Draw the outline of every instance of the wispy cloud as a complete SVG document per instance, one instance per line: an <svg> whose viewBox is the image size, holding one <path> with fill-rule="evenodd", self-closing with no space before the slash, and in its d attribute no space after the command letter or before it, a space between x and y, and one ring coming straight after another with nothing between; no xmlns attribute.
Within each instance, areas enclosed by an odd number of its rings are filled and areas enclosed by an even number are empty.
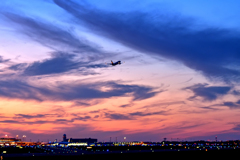
<svg viewBox="0 0 240 160"><path fill-rule="evenodd" d="M1 121L0 122L3 123L20 124L45 124L49 123L53 124L57 123L58 124L67 124L71 122L82 121L92 120L91 116L87 116L71 115L70 118L64 118L64 116L60 116L60 119L58 114L15 114L15 116L11 118L12 117L3 116Z"/></svg>
<svg viewBox="0 0 240 160"><path fill-rule="evenodd" d="M24 63L14 64L9 67L8 68L8 69L16 71L23 74L20 75L25 76L36 76L56 74L67 73L67 72L75 70L75 73L85 75L100 74L95 72L94 73L94 69L99 68L106 68L110 66L103 64L95 64L91 62L84 62L80 60L79 59L75 54L70 54L62 52L53 52L51 56L51 58L33 62L34 63L28 63L30 64Z"/></svg>
<svg viewBox="0 0 240 160"><path fill-rule="evenodd" d="M105 117L113 120L131 120L134 118L128 115L117 113L105 113Z"/></svg>
<svg viewBox="0 0 240 160"><path fill-rule="evenodd" d="M208 86L208 84L198 84L188 87L184 88L184 90L191 90L194 94L194 96L190 97L189 100L195 99L195 98L199 97L203 98L204 101L211 101L215 100L220 96L226 95L230 91L232 87L226 86Z"/></svg>
<svg viewBox="0 0 240 160"><path fill-rule="evenodd" d="M167 108L168 106L175 105L180 105L187 104L183 101L169 101L165 102L155 103L151 105L144 106L141 108L155 108L153 107L158 108Z"/></svg>
<svg viewBox="0 0 240 160"><path fill-rule="evenodd" d="M83 116L79 116L72 119L73 120L75 121L76 120L85 121L93 119L89 116L87 116L81 117Z"/></svg>
<svg viewBox="0 0 240 160"><path fill-rule="evenodd" d="M169 114L168 111L159 111L157 112L152 112L148 113L144 112L137 112L129 113L129 115L134 116L143 116L141 117L145 116L158 115L168 115Z"/></svg>
<svg viewBox="0 0 240 160"><path fill-rule="evenodd" d="M36 118L43 118L47 116L48 115L42 114L31 115L27 114L16 114L14 115L18 117L17 118L31 119Z"/></svg>
<svg viewBox="0 0 240 160"><path fill-rule="evenodd" d="M215 105L211 106L200 107L200 108L214 111L219 110L221 109L214 107ZM206 112L205 111L205 113L206 113Z"/></svg>
<svg viewBox="0 0 240 160"><path fill-rule="evenodd" d="M99 47L98 46L86 40L85 38L81 37L77 37L72 34L69 30L62 28L61 27L50 23L45 20L36 17L34 18L27 17L22 14L24 13L14 13L6 12L2 11L1 14L5 16L8 20L10 20L16 24L15 28L25 35L34 40L45 46L52 48L55 50L62 50L66 48L73 51L78 52L98 53L102 53L97 48Z"/></svg>
<svg viewBox="0 0 240 160"><path fill-rule="evenodd" d="M61 73L66 72L73 69L77 69L80 65L80 64L75 62L72 60L74 56L75 55L66 54L62 53L58 53L54 55L53 56L51 59L43 60L45 61L41 62L38 61L31 64L24 70L23 74L28 75L39 75L50 74Z"/></svg>
<svg viewBox="0 0 240 160"><path fill-rule="evenodd" d="M131 104L126 104L124 105L118 106L122 108L130 107L133 105Z"/></svg>
<svg viewBox="0 0 240 160"><path fill-rule="evenodd" d="M133 120L137 119L137 117L153 116L154 115L168 115L170 114L169 111L165 111L149 112L143 112L137 111L139 112L123 113L112 113L111 111L109 112L105 112L105 117L113 120Z"/></svg>
<svg viewBox="0 0 240 160"><path fill-rule="evenodd" d="M190 68L200 72L211 80L220 80L228 83L234 81L238 82L240 78L240 71L236 69L240 66L239 56L240 48L238 44L240 40L238 31L233 30L216 28L212 27L198 28L194 19L169 14L167 16L160 11L157 13L152 11L146 12L137 11L127 12L111 12L99 9L86 3L77 3L72 1L54 0L55 4L62 8L67 12L74 16L82 25L82 22L94 32L100 34L134 49L144 53L176 60Z"/></svg>
<svg viewBox="0 0 240 160"><path fill-rule="evenodd" d="M228 107L230 109L240 109L240 100L236 101L226 101L221 103L215 104L209 106L201 107L199 108L210 110L216 111L217 110L223 110L221 109L224 105L224 107Z"/></svg>
<svg viewBox="0 0 240 160"><path fill-rule="evenodd" d="M27 63L17 63L19 64L14 64L9 67L8 68L8 69L16 71L21 71L25 69L27 65Z"/></svg>
<svg viewBox="0 0 240 160"><path fill-rule="evenodd" d="M54 120L38 120L26 121L10 120L1 120L0 122L3 123L18 124L30 124L28 125L35 124L49 124L47 123L56 124L68 124L69 122L73 122L73 120L63 119L56 119Z"/></svg>
<svg viewBox="0 0 240 160"><path fill-rule="evenodd" d="M132 95L134 100L141 100L153 97L159 92L153 90L156 89L148 86L134 85L128 85L110 81L106 82L84 83L73 82L70 84L61 84L59 83L55 86L47 87L31 85L26 82L17 80L8 80L4 81L0 81L0 96L10 98L31 99L40 101L47 100L63 100L67 101L74 100L80 100L104 98L126 96L127 92ZM100 90L103 86L111 88L111 90L105 91Z"/></svg>

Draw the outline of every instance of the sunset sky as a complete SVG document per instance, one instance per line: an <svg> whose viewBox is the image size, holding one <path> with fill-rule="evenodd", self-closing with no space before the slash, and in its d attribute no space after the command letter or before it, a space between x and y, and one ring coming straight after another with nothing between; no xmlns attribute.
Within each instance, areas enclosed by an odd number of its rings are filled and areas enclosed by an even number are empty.
<svg viewBox="0 0 240 160"><path fill-rule="evenodd" d="M125 136L127 141L162 141L164 137L168 140L214 140L216 135L221 140L233 140L240 139L240 12L240 0L214 0L204 1L180 0L62 0L1 0L0 5L0 137L7 135L11 137L26 135L28 141L62 140L62 135L66 134L68 138L96 138L100 141L109 141L111 136L112 141L123 141ZM112 66L108 64L112 61L122 61L121 65Z"/></svg>

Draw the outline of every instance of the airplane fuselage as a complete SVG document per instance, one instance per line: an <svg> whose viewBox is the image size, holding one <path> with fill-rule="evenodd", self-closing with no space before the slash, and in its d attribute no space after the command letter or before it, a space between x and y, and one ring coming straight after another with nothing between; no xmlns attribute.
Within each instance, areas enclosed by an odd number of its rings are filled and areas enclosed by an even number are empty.
<svg viewBox="0 0 240 160"><path fill-rule="evenodd" d="M111 65L114 66L119 64L120 66L121 62L122 61L118 61L114 63L111 61Z"/></svg>

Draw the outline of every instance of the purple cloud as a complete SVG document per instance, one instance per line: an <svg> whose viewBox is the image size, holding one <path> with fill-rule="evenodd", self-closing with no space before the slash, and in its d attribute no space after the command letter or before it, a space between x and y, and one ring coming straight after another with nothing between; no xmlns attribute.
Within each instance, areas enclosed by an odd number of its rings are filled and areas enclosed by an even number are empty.
<svg viewBox="0 0 240 160"><path fill-rule="evenodd" d="M202 97L204 101L211 101L215 100L220 96L226 95L230 91L232 87L226 86L208 86L208 84L198 84L188 87L184 88L184 90L191 90L194 94L194 96L190 97L189 100L191 100L197 97Z"/></svg>

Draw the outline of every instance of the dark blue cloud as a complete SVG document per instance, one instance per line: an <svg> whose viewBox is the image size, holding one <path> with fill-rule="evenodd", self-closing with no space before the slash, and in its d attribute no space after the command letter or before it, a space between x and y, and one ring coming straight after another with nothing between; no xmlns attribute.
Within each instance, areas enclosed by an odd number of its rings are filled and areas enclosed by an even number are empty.
<svg viewBox="0 0 240 160"><path fill-rule="evenodd" d="M10 61L10 59L4 59L1 55L0 58L0 63L4 63Z"/></svg>
<svg viewBox="0 0 240 160"><path fill-rule="evenodd" d="M227 101L223 103L222 106L226 106L230 108L231 109L240 109L240 101L234 102Z"/></svg>
<svg viewBox="0 0 240 160"><path fill-rule="evenodd" d="M0 122L3 123L10 123L19 124L21 122L14 120L1 120Z"/></svg>
<svg viewBox="0 0 240 160"><path fill-rule="evenodd" d="M148 113L142 112L137 112L129 113L129 115L134 116L143 116L156 115L165 115L170 114L166 112L168 111L159 111L157 112L152 112Z"/></svg>
<svg viewBox="0 0 240 160"><path fill-rule="evenodd" d="M51 58L40 61L36 61L30 64L24 63L15 64L9 67L9 69L16 71L22 71L23 75L32 76L39 75L43 75L56 74L63 73L76 69L76 74L85 74L83 75L92 74L97 74L91 69L100 68L105 68L110 66L103 64L93 64L90 62L84 62L77 60L76 55L62 52L53 52Z"/></svg>
<svg viewBox="0 0 240 160"><path fill-rule="evenodd" d="M105 117L113 120L131 120L134 119L130 116L118 113L105 113Z"/></svg>
<svg viewBox="0 0 240 160"><path fill-rule="evenodd" d="M83 117L79 116L74 118L71 120L75 120L73 121L78 120L84 121L91 120L91 117L89 116L85 116Z"/></svg>
<svg viewBox="0 0 240 160"><path fill-rule="evenodd" d="M240 101L239 99L236 103L240 105Z"/></svg>
<svg viewBox="0 0 240 160"><path fill-rule="evenodd" d="M240 95L240 91L238 90L234 90L233 89L232 94L237 96Z"/></svg>
<svg viewBox="0 0 240 160"><path fill-rule="evenodd" d="M84 102L76 101L78 102L75 102L74 106L75 105L76 106L80 106L89 107L93 104Z"/></svg>
<svg viewBox="0 0 240 160"><path fill-rule="evenodd" d="M196 20L189 18L168 14L152 12L147 13L139 11L135 11L123 13L119 12L111 12L99 9L86 3L60 0L54 0L55 4L62 8L79 20L80 24L84 24L94 32L105 36L144 53L167 58L179 61L188 67L200 72L207 77L213 80L219 80L229 82L235 81L239 82L240 76L240 70L238 69L240 65L240 47L239 43L240 39L240 35L237 31L212 27L198 28L196 24Z"/></svg>
<svg viewBox="0 0 240 160"><path fill-rule="evenodd" d="M131 107L132 105L131 103L130 105L128 104L124 105L118 106L122 108Z"/></svg>
<svg viewBox="0 0 240 160"><path fill-rule="evenodd" d="M27 99L32 99L40 101L42 100L41 96L38 94L43 94L46 96L50 96L53 92L47 89L35 87L24 82L16 80L7 80L5 81L0 81L0 96L3 97L10 98Z"/></svg>
<svg viewBox="0 0 240 160"><path fill-rule="evenodd" d="M106 98L126 96L126 94L132 94L134 100L141 100L149 98L155 96L158 92L152 90L156 89L148 86L134 85L127 85L121 84L114 82L107 82L85 83L81 83L73 82L69 84L63 84L59 83L55 86L41 87L28 84L27 82L15 80L8 80L4 81L0 81L0 97L12 98L27 99L32 99L40 101L47 100L67 100L65 101L78 100L97 99ZM101 87L107 87L112 89L106 91L101 91ZM146 91L144 92L138 92L140 91Z"/></svg>
<svg viewBox="0 0 240 160"><path fill-rule="evenodd" d="M222 103L218 104L216 104L209 106L202 107L200 108L211 110L216 110L214 111L219 110L221 109L220 106L223 107L221 106L228 107L230 108L228 109L240 109L240 100L236 101L226 101Z"/></svg>
<svg viewBox="0 0 240 160"><path fill-rule="evenodd" d="M58 117L56 114L15 114L15 117L14 117L10 119L7 117L1 117L6 119L5 120L1 120L0 122L3 123L23 124L41 124L52 123L65 124L69 122L80 121L84 121L93 119L89 116L83 116L83 117L76 115L74 115L74 118L70 119L61 118L57 118L53 120L45 120L47 116L53 118L57 116ZM39 120L33 120L37 118ZM32 121L29 121L30 120Z"/></svg>
<svg viewBox="0 0 240 160"><path fill-rule="evenodd" d="M101 82L97 83L90 84L74 85L63 85L59 87L62 91L66 91L68 92L59 93L62 95L58 95L66 100L78 99L82 98L83 99L102 98L108 98L118 96L125 96L126 93L132 93L134 98L134 100L139 100L146 99L152 97L158 93L153 91L153 88L144 86L132 85L128 85L120 84L113 82ZM111 90L104 92L106 91L101 91L100 88L104 86L112 88ZM139 92L139 90L144 90L147 92Z"/></svg>
<svg viewBox="0 0 240 160"><path fill-rule="evenodd" d="M34 118L43 118L47 116L48 115L42 114L31 115L29 114L15 114L16 117L19 118L31 119Z"/></svg>
<svg viewBox="0 0 240 160"><path fill-rule="evenodd" d="M4 120L0 121L1 123L5 123L18 124L26 124L30 125L35 124L44 124L48 123L57 124L55 123L60 124L66 124L70 122L73 122L73 120L61 119L57 119L52 121L43 120L31 121L27 121L11 120Z"/></svg>
<svg viewBox="0 0 240 160"><path fill-rule="evenodd" d="M73 61L74 55L67 54L63 53L57 53L59 54L55 55L50 59L45 60L41 62L39 61L37 61L31 64L24 70L23 74L28 75L38 75L53 74L66 72L71 70L79 68L81 65L81 63L78 63Z"/></svg>
<svg viewBox="0 0 240 160"><path fill-rule="evenodd" d="M117 120L133 120L137 118L135 117L142 117L154 115L167 115L169 114L168 111L158 111L156 112L136 112L128 113L124 114L118 113L105 112L105 117L110 119Z"/></svg>
<svg viewBox="0 0 240 160"><path fill-rule="evenodd" d="M89 101L88 100L82 101L76 100L78 101L75 101L73 105L70 107L90 107L97 104L101 103L103 101L99 100Z"/></svg>
<svg viewBox="0 0 240 160"><path fill-rule="evenodd" d="M184 90L191 90L194 94L195 95L189 98L190 100L196 98L196 97L200 97L204 99L203 100L207 101L211 101L215 100L220 96L226 95L230 91L232 87L224 86L208 86L208 84L198 84L188 87L184 88Z"/></svg>
<svg viewBox="0 0 240 160"><path fill-rule="evenodd" d="M27 67L27 63L18 63L20 64L15 64L10 66L9 69L16 71L22 70L25 69L26 65Z"/></svg>
<svg viewBox="0 0 240 160"><path fill-rule="evenodd" d="M240 131L240 124L236 125L233 129L234 130Z"/></svg>

